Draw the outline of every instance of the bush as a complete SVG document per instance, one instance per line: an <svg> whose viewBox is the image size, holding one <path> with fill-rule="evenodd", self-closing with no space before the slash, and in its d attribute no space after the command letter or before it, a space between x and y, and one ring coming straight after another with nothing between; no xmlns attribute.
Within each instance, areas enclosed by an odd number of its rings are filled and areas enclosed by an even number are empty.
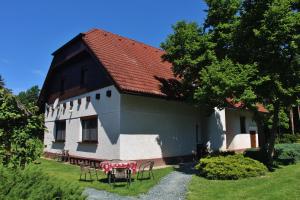
<svg viewBox="0 0 300 200"><path fill-rule="evenodd" d="M82 190L76 186L65 183L51 179L44 173L40 170L36 168L26 168L25 170L15 169L13 170L0 166L0 178L1 182L0 187L0 199L43 199L47 200L58 199L85 199L81 196Z"/></svg>
<svg viewBox="0 0 300 200"><path fill-rule="evenodd" d="M300 144L296 143L292 144L279 144L275 145L274 157L273 157L276 164L280 164L284 165L293 164L300 160Z"/></svg>
<svg viewBox="0 0 300 200"><path fill-rule="evenodd" d="M235 155L235 152L233 151L214 151L210 153L205 157L211 157L224 156Z"/></svg>
<svg viewBox="0 0 300 200"><path fill-rule="evenodd" d="M236 155L220 156L213 157L209 157L201 159L198 165L196 165L196 169L198 169L201 175L209 179L229 180L260 176L265 175L268 169L261 163L253 159L244 157L241 153Z"/></svg>
<svg viewBox="0 0 300 200"><path fill-rule="evenodd" d="M251 158L265 164L265 166L268 162L268 159L266 149L264 148L249 148L251 149L247 149L244 153L244 156L247 157Z"/></svg>
<svg viewBox="0 0 300 200"><path fill-rule="evenodd" d="M279 135L281 136L277 137L275 142L278 144L287 143L296 143L299 137L299 136L295 134L296 135L290 134L282 134L284 135Z"/></svg>

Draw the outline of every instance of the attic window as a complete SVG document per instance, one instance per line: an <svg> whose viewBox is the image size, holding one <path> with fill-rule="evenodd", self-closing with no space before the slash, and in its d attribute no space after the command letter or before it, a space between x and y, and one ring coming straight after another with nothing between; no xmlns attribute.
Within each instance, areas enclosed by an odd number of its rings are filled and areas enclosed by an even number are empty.
<svg viewBox="0 0 300 200"><path fill-rule="evenodd" d="M61 78L60 83L60 93L63 94L65 90L65 79L63 78Z"/></svg>
<svg viewBox="0 0 300 200"><path fill-rule="evenodd" d="M87 76L86 78L87 74L87 71L89 71L85 68L82 68L81 70L81 74L80 85L83 86L85 85L87 81Z"/></svg>
<svg viewBox="0 0 300 200"><path fill-rule="evenodd" d="M65 110L66 106L66 103L63 103L63 107Z"/></svg>
<svg viewBox="0 0 300 200"><path fill-rule="evenodd" d="M81 99L78 99L77 101L79 106L81 103Z"/></svg>
<svg viewBox="0 0 300 200"><path fill-rule="evenodd" d="M74 107L73 106L73 101L70 101L70 108Z"/></svg>
<svg viewBox="0 0 300 200"><path fill-rule="evenodd" d="M111 90L107 90L106 92L106 96L109 97L111 97Z"/></svg>

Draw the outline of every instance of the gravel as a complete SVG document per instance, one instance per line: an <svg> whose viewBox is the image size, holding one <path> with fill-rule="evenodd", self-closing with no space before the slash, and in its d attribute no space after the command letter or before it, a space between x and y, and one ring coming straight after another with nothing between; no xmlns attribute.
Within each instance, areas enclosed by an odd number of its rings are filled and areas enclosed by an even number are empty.
<svg viewBox="0 0 300 200"><path fill-rule="evenodd" d="M191 165L186 165L180 170L172 172L163 178L162 178L160 182L148 191L148 193L140 195L137 197L130 197L126 196L126 197L122 196L112 193L104 191L91 188L86 188L82 194L89 196L86 198L89 200L154 200L152 199L159 200L181 200L185 199L185 195L187 190L187 186L191 178L193 173Z"/></svg>

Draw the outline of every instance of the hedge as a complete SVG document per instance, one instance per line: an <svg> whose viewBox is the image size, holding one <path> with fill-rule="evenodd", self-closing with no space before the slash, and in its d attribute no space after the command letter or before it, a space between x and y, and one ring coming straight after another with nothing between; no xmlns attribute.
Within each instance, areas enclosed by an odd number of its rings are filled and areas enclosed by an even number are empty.
<svg viewBox="0 0 300 200"><path fill-rule="evenodd" d="M13 170L0 166L0 178L1 182L0 187L0 199L14 200L15 199L41 199L46 200L59 199L74 200L85 199L85 197L81 195L83 191L76 186L51 179L44 173L40 169L34 168L27 168L23 170L19 169L15 169Z"/></svg>
<svg viewBox="0 0 300 200"><path fill-rule="evenodd" d="M196 169L198 169L201 176L205 177L209 179L229 180L242 179L240 178L255 177L265 175L268 169L260 162L253 159L244 157L242 154L235 154L237 155L219 156L209 157L201 159L200 160L199 164L196 165Z"/></svg>
<svg viewBox="0 0 300 200"><path fill-rule="evenodd" d="M284 165L293 164L299 161L300 161L300 144L298 143L294 143L292 144L279 144L275 145L274 157L273 157L275 162L278 164Z"/></svg>
<svg viewBox="0 0 300 200"><path fill-rule="evenodd" d="M298 141L299 137L299 135L297 134L282 134L284 135L280 135L277 137L275 142L278 144L287 143L296 143Z"/></svg>

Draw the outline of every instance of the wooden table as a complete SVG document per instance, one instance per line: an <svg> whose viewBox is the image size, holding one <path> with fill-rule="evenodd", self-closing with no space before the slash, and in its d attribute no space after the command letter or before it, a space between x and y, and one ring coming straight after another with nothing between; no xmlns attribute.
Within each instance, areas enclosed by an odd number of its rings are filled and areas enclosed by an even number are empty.
<svg viewBox="0 0 300 200"><path fill-rule="evenodd" d="M111 183L111 173L113 168L118 169L129 169L130 171L130 180L131 178L131 174L135 174L137 169L137 163L136 161L120 160L111 160L109 161L104 161L100 163L100 167L104 172L107 176L109 184Z"/></svg>

